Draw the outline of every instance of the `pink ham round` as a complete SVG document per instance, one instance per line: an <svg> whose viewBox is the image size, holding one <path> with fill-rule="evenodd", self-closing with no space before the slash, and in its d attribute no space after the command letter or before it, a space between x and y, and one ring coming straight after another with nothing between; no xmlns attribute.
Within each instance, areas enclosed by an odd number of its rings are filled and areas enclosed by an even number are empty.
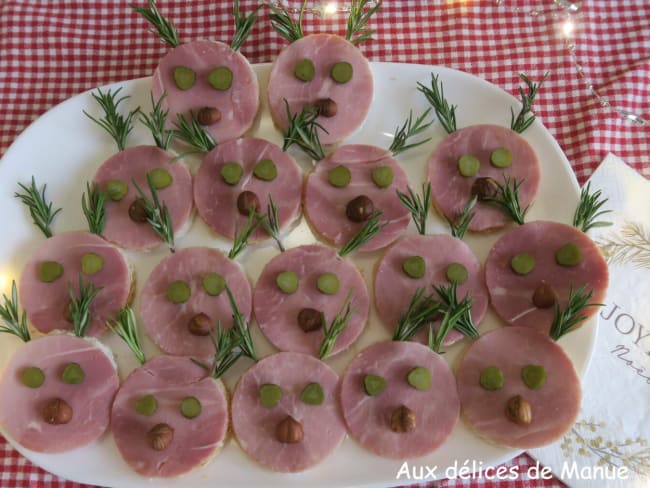
<svg viewBox="0 0 650 488"><path fill-rule="evenodd" d="M102 236L119 246L129 249L142 250L156 247L163 242L147 222L134 222L129 215L129 207L139 195L133 183L133 179L147 196L151 198L146 176L151 171L157 168L162 168L169 172L173 179L172 185L158 190L159 201L167 205L171 216L174 232L179 234L188 227L193 206L192 197L192 178L186 166L180 161L172 162L174 155L154 146L136 146L120 151L104 162L95 175L95 181L101 189L105 189L109 181L118 180L128 184L128 191L120 201L114 201L107 197L105 206L106 216L106 225Z"/></svg>
<svg viewBox="0 0 650 488"><path fill-rule="evenodd" d="M473 343L464 355L457 374L457 381L463 417L478 435L495 444L523 449L539 447L559 439L573 424L580 409L581 395L580 381L570 360L561 348L546 335L530 328L509 327L494 330ZM528 425L517 424L505 416L507 401L518 394L526 399L531 406L532 420ZM544 366L547 374L545 382L540 389L531 389L522 381L522 368L528 365ZM479 383L481 373L487 366L495 366L502 371L504 378L503 388L495 390L485 390Z"/></svg>
<svg viewBox="0 0 650 488"><path fill-rule="evenodd" d="M274 471L283 472L296 472L303 471L320 463L338 447L345 435L345 426L340 412L338 398L338 376L328 365L308 355L283 351L264 358L242 375L233 394L232 405L232 422L234 434L243 450L256 461ZM289 416L302 425L303 437L299 443L281 443L275 436L276 425ZM273 384L281 387L282 395L278 403L269 409L260 403L260 385ZM304 403L301 399L302 390L310 383L319 383L323 391L323 403L318 405Z"/></svg>
<svg viewBox="0 0 650 488"><path fill-rule="evenodd" d="M205 156L195 179L194 198L199 214L209 227L218 233L230 239L234 238L236 229L241 230L249 217L240 214L237 207L238 196L244 191L253 191L257 196L260 203L259 213L266 213L270 194L277 208L279 227L285 228L298 217L301 197L302 176L299 168L290 156L282 151L280 147L268 141L257 138L244 138L219 145ZM265 159L270 159L276 164L277 176L271 181L259 179L253 175L253 169L256 163ZM237 185L230 185L225 182L220 173L222 167L227 163L238 162L243 168L243 175ZM262 240L270 237L261 226L253 234L249 242Z"/></svg>
<svg viewBox="0 0 650 488"><path fill-rule="evenodd" d="M219 250L208 248L188 248L176 252L162 260L154 269L146 281L141 295L140 310L144 329L149 337L167 354L205 358L215 353L209 335L193 335L188 328L189 321L196 315L202 313L208 316L215 330L219 320L224 330L232 327L233 323L231 307L226 290L215 296L209 295L203 287L203 277L210 272L222 275L235 298L239 309L247 321L250 316L252 304L251 287L241 268L235 263L227 258ZM191 291L189 299L183 303L172 303L167 297L167 291L170 284L179 279L189 285Z"/></svg>
<svg viewBox="0 0 650 488"><path fill-rule="evenodd" d="M476 125L457 130L445 138L434 151L429 160L429 169L428 176L432 186L432 196L435 206L441 214L450 219L456 219L472 197L471 188L477 178L490 177L504 185L504 174L511 179L524 180L519 190L520 201L522 209L532 203L537 193L540 179L540 170L538 160L530 145L520 136L510 129L495 125ZM475 215L469 226L471 231L487 231L499 228L511 222L510 218L500 209L490 204L479 202L474 209ZM480 170L475 176L469 177L462 176L458 169L458 159L466 154L480 159ZM496 148L506 148L512 153L512 164L506 168L495 167L490 162L490 155Z"/></svg>
<svg viewBox="0 0 650 488"><path fill-rule="evenodd" d="M318 163L315 170L309 175L305 189L304 202L305 213L314 229L329 242L341 247L362 228L364 224L350 221L346 215L346 207L348 202L363 194L371 199L376 210L381 210L380 223L388 223L374 238L360 248L361 251L373 251L389 245L405 231L410 221L410 213L401 203L395 191L407 192L408 180L406 174L388 150L368 145L347 145L340 148ZM342 188L335 187L328 182L328 172L341 164L350 170L351 178L349 185ZM372 172L375 168L389 166L393 173L393 182L389 187L380 188L372 181Z"/></svg>
<svg viewBox="0 0 650 488"><path fill-rule="evenodd" d="M492 305L499 316L508 324L532 327L548 335L553 319L555 307L539 308L533 304L533 295L537 287L544 281L556 291L559 306L563 309L567 306L570 289L576 290L584 285L593 290L592 303L600 303L604 301L608 285L609 277L607 264L599 249L587 235L575 228L568 225L549 221L534 221L512 229L499 239L489 253L485 268L486 282ZM575 243L582 252L582 262L575 266L568 267L557 264L555 254L558 249L568 243ZM536 265L533 271L525 275L520 275L514 272L510 264L513 255L526 252L535 258ZM586 307L582 313L588 318L597 313L599 307Z"/></svg>
<svg viewBox="0 0 650 488"><path fill-rule="evenodd" d="M331 99L337 104L337 113L332 117L319 116L316 120L328 133L319 130L320 139L323 144L331 144L339 142L351 135L364 122L373 98L373 78L369 63L358 48L340 36L327 34L316 34L303 37L293 42L282 51L272 66L268 87L268 98L271 115L276 126L285 131L288 125L285 100L287 100L291 114L299 113L306 104L312 104L322 99ZM346 62L351 64L353 71L351 81L342 84L335 82L330 76L331 67L338 62ZM294 74L296 64L303 59L311 59L315 68L315 75L311 81L305 82L298 79Z"/></svg>
<svg viewBox="0 0 650 488"><path fill-rule="evenodd" d="M111 414L111 425L114 438L121 455L131 468L141 475L149 477L171 477L183 474L208 463L223 445L227 433L229 419L227 393L221 381L213 379L187 357L158 356L153 358L128 376L116 395ZM154 426L161 423L169 425L173 430L173 436L169 445L163 450L154 450L147 441L147 432ZM181 403L185 397L195 397L201 403L201 412L196 418L186 418L181 411ZM145 415L137 412L135 406L138 399L146 395L153 395L157 402L157 409L152 415Z"/></svg>
<svg viewBox="0 0 650 488"><path fill-rule="evenodd" d="M132 283L129 266L122 252L98 236L87 232L72 231L58 234L46 240L30 258L22 270L19 287L19 297L30 323L41 332L46 333L57 329L72 330L72 325L67 312L70 301L69 286L73 288L76 297L79 292L79 276L82 270L82 257L86 254L95 253L103 258L103 269L91 275L82 274L84 284L91 283L101 289L90 306L91 321L86 335L93 336L98 335L106 330L105 323L108 318L116 316L118 311L127 304L130 297ZM39 267L45 261L55 261L63 266L63 274L53 282L44 282L39 279Z"/></svg>
<svg viewBox="0 0 650 488"><path fill-rule="evenodd" d="M463 241L448 235L415 235L403 237L390 248L378 265L375 280L375 303L379 316L391 332L394 330L400 317L404 315L417 288L424 288L426 294L433 292L432 285L450 285L446 274L448 266L453 263L461 264L468 270L468 278L466 282L458 286L457 293L458 301L469 293L472 298L472 317L477 327L486 314L488 303L488 293L480 263L471 250ZM425 274L420 278L412 278L403 271L402 266L405 260L413 256L421 256L425 262ZM446 337L445 344L450 344L464 337L459 331L451 330ZM425 330L417 336L424 342L427 334Z"/></svg>
<svg viewBox="0 0 650 488"><path fill-rule="evenodd" d="M257 282L254 293L254 310L256 319L266 338L280 350L304 353L317 356L324 337L322 329L308 332L304 332L299 325L297 318L300 311L304 308L312 308L324 313L326 322L328 326L344 305L348 292L352 291L351 305L355 311L345 329L337 339L331 354L335 354L349 347L362 332L368 316L369 300L363 277L351 262L339 257L333 249L318 245L304 245L289 250L276 256L266 265ZM292 294L285 294L276 284L276 276L283 271L294 271L299 277L299 288ZM333 295L324 294L317 289L317 280L320 274L325 273L336 273L339 280L339 291Z"/></svg>
<svg viewBox="0 0 650 488"><path fill-rule="evenodd" d="M29 342L19 349L11 359L0 382L0 423L11 438L25 448L42 453L58 453L72 450L86 445L100 438L109 425L111 403L119 385L119 381L115 364L106 349L94 340L80 338L65 334L42 337ZM64 400L72 409L72 417L68 423L56 425L45 422L42 411L47 403L57 398ZM39 388L29 388L22 383L21 375L27 367L38 367L44 372L45 382ZM86 375L80 384L70 384L62 382L61 375L68 363L77 363Z"/></svg>
<svg viewBox="0 0 650 488"><path fill-rule="evenodd" d="M162 107L169 110L170 115L167 122L168 128L173 128L173 124L176 120L176 114L182 114L189 120L190 112L197 114L199 110L205 107L216 108L221 113L221 120L204 128L219 143L240 137L253 126L259 107L259 90L257 77L245 57L222 42L206 41L194 41L179 46L169 51L161 60L153 75L152 86L152 93L156 101L166 92ZM218 90L212 87L208 81L208 75L213 69L224 66L232 71L232 86L226 90ZM194 85L186 90L179 89L174 80L173 73L175 67L185 67L195 71L196 77Z"/></svg>
<svg viewBox="0 0 650 488"><path fill-rule="evenodd" d="M456 425L459 415L459 401L453 375L445 361L426 346L410 342L381 342L366 348L350 363L341 383L341 401L344 417L350 433L363 447L380 456L396 459L419 457L432 452L443 444ZM415 414L415 428L409 432L396 432L391 429L391 415L403 404ZM431 377L431 383L428 389L423 391L410 386L407 380L408 373L415 367L427 368ZM384 377L385 389L374 397L367 394L364 387L365 375L376 375Z"/></svg>

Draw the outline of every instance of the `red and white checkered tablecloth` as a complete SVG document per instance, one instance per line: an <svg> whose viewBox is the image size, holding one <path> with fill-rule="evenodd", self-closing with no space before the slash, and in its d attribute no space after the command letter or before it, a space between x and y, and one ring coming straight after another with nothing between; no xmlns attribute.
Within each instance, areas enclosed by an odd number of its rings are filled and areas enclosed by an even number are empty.
<svg viewBox="0 0 650 488"><path fill-rule="evenodd" d="M515 94L519 85L518 73L523 72L537 81L547 70L550 74L535 103L535 111L566 153L580 181L584 181L608 152L616 153L645 176L650 176L650 122L644 126L621 117L620 112L627 112L650 120L650 3L646 0L582 0L568 41L566 12L557 6L566 0L387 0L370 25L377 30L376 39L360 47L370 60L442 65L475 74ZM28 124L53 106L75 94L104 84L150 75L167 48L153 35L147 34L146 22L130 10L130 1L98 0L1 0L0 5L0 156ZM183 41L205 38L227 40L232 36L231 1L197 0L159 0L159 8L174 21ZM27 487L73 488L82 485L61 480L26 461L0 437L0 488ZM266 8L242 50L252 63L272 61L285 43L270 27ZM558 480L528 480L524 474L516 482L479 479L442 482L434 486L506 487L564 486ZM308 14L304 30L344 33L344 21L340 15L327 20ZM525 454L508 463L523 474L534 461ZM240 0L243 11L251 9L259 0ZM299 8L301 0L291 0L284 3ZM574 44L573 53L567 48L567 41Z"/></svg>

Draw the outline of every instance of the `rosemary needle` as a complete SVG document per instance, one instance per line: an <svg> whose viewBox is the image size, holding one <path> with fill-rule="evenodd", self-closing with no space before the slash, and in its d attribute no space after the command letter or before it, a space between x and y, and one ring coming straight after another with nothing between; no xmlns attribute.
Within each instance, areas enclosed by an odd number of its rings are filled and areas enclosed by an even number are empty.
<svg viewBox="0 0 650 488"><path fill-rule="evenodd" d="M409 112L409 116L402 126L396 128L393 140L389 149L392 153L395 156L405 151L419 146L426 143L432 139L430 137L411 144L407 144L409 139L421 133L431 126L434 122L434 118L427 122L425 120L431 111L431 108L429 108L413 122L413 114L411 109Z"/></svg>
<svg viewBox="0 0 650 488"><path fill-rule="evenodd" d="M568 303L564 310L560 309L560 305L556 303L554 313L554 318L550 330L550 337L556 341L564 335L574 329L578 324L586 319L586 315L581 312L587 307L598 306L603 306L603 304L595 303L588 303L593 294L593 290L586 291L586 285L584 285L575 292L570 288Z"/></svg>
<svg viewBox="0 0 650 488"><path fill-rule="evenodd" d="M443 84L438 75L431 73L431 83L430 87L418 82L418 91L423 93L435 111L438 119L445 130L449 134L457 130L456 125L456 120L455 111L457 107L453 105L450 106L444 95L444 91Z"/></svg>
<svg viewBox="0 0 650 488"><path fill-rule="evenodd" d="M529 205L522 209L519 198L519 189L525 180L519 180L503 175L504 183L502 184L493 180L496 185L496 194L493 196L486 196L481 201L497 206L515 222L520 225L524 224L525 216L531 205Z"/></svg>
<svg viewBox="0 0 650 488"><path fill-rule="evenodd" d="M434 290L439 297L443 308L454 313L459 309L465 310L454 323L454 328L467 337L473 338L477 338L479 333L473 321L471 313L471 306L473 301L469 292L466 295L459 303L457 297L457 284L448 285L434 286ZM469 304L468 308L465 304Z"/></svg>
<svg viewBox="0 0 650 488"><path fill-rule="evenodd" d="M303 37L302 22L306 6L307 0L304 0L301 6L297 22L293 20L290 13L281 1L278 7L271 3L267 4L271 11L270 18L273 29L282 37L291 43Z"/></svg>
<svg viewBox="0 0 650 488"><path fill-rule="evenodd" d="M586 233L592 228L609 226L613 223L606 221L597 221L596 219L605 214L611 212L611 210L600 210L609 198L602 198L602 193L601 189L591 194L590 181L581 191L579 204L575 212L573 220L573 226L581 230Z"/></svg>
<svg viewBox="0 0 650 488"><path fill-rule="evenodd" d="M133 10L141 15L153 26L155 30L150 30L150 32L158 34L163 42L172 47L177 47L180 43L177 32L172 23L161 15L157 8L155 0L148 0L148 7L142 7L132 6Z"/></svg>
<svg viewBox="0 0 650 488"><path fill-rule="evenodd" d="M225 288L231 307L234 324L232 328L233 332L232 333L242 355L247 357L255 361L259 361L257 355L250 333L250 322L246 321L239 309L233 294L228 285L226 285Z"/></svg>
<svg viewBox="0 0 650 488"><path fill-rule="evenodd" d="M20 199L28 208L34 224L40 229L47 238L52 237L52 232L50 227L54 218L61 210L60 208L54 210L50 201L49 203L45 196L46 184L41 188L40 193L37 187L34 176L32 176L31 185L27 186L21 183L18 184L24 193L16 192L14 196Z"/></svg>
<svg viewBox="0 0 650 488"><path fill-rule="evenodd" d="M93 183L92 186L88 181L86 184L86 192L83 193L81 203L83 212L86 218L90 232L99 235L102 233L105 226L106 217L105 210L105 203L107 195L104 191L100 191L97 184Z"/></svg>
<svg viewBox="0 0 650 488"><path fill-rule="evenodd" d="M352 291L350 289L343 304L339 311L333 319L329 327L328 327L323 319L323 328L324 338L319 349L319 358L324 359L330 355L333 349L337 339L345 329L350 319L355 312L355 310L351 305Z"/></svg>
<svg viewBox="0 0 650 488"><path fill-rule="evenodd" d="M351 0L349 10L349 15L347 20L346 39L355 45L367 40L372 40L372 34L376 31L371 29L366 28L368 22L370 18L381 6L382 2L378 1L375 5L364 13L363 10L366 6L369 0Z"/></svg>
<svg viewBox="0 0 650 488"><path fill-rule="evenodd" d="M262 5L258 5L248 16L240 12L239 4L239 0L234 0L233 15L235 19L235 33L231 42L231 48L236 51L238 51L249 35L252 28L258 19L256 14L262 7Z"/></svg>
<svg viewBox="0 0 650 488"><path fill-rule="evenodd" d="M195 149L196 152L208 152L218 145L212 136L201 126L193 112L190 112L189 122L183 114L177 114L177 121L172 123L176 128L173 132L174 138L179 139Z"/></svg>
<svg viewBox="0 0 650 488"><path fill-rule="evenodd" d="M253 233L266 219L266 215L259 215L252 207L249 211L249 215L243 227L240 229L236 225L234 239L232 249L229 251L228 258L233 260L248 246L248 240Z"/></svg>
<svg viewBox="0 0 650 488"><path fill-rule="evenodd" d="M151 176L147 173L147 182L151 195L151 199L145 194L136 182L132 180L133 184L140 196L145 210L147 221L155 232L168 246L171 252L175 252L175 241L173 224L170 212L165 202L160 202L157 191L152 182Z"/></svg>
<svg viewBox="0 0 650 488"><path fill-rule="evenodd" d="M118 312L117 318L111 318L106 323L107 328L120 337L124 341L134 354L139 362L143 364L147 361L141 345L137 328L134 312L131 307L127 305Z"/></svg>
<svg viewBox="0 0 650 488"><path fill-rule="evenodd" d="M291 114L288 101L285 99L285 104L288 123L287 129L284 133L284 139L283 150L285 151L295 144L299 146L303 151L315 161L319 161L325 158L325 154L318 134L318 128L327 133L327 130L316 121L318 114L318 110L306 104L298 114Z"/></svg>
<svg viewBox="0 0 650 488"><path fill-rule="evenodd" d="M169 113L169 109L163 111L162 104L167 95L165 91L157 101L154 101L153 93L150 93L152 107L152 111L147 114L140 112L140 122L150 130L154 139L156 146L164 150L167 150L174 134L173 131L165 128L167 118Z"/></svg>
<svg viewBox="0 0 650 488"><path fill-rule="evenodd" d="M439 354L447 334L456 326L459 319L470 310L471 305L468 301L463 300L456 309L450 308L444 311L442 321L440 325L436 330L433 325L429 323L428 344L431 349Z"/></svg>
<svg viewBox="0 0 650 488"><path fill-rule="evenodd" d="M410 212L413 221L419 234L425 235L426 231L426 221L431 204L431 186L430 182L422 183L422 196L414 193L410 187L407 187L408 195L396 190L397 195L400 201Z"/></svg>
<svg viewBox="0 0 650 488"><path fill-rule="evenodd" d="M343 257L349 254L364 245L378 234L388 222L379 223L379 218L382 213L380 210L375 210L369 217L364 225L338 252L339 256Z"/></svg>
<svg viewBox="0 0 650 488"><path fill-rule="evenodd" d="M397 341L408 341L420 330L428 323L431 322L440 310L440 303L434 299L434 294L424 295L425 288L417 288L411 299L409 306L406 311L399 319L393 335L392 340Z"/></svg>
<svg viewBox="0 0 650 488"><path fill-rule="evenodd" d="M92 116L84 110L83 113L89 118L109 133L116 143L119 150L124 150L126 146L126 138L133 128L133 119L140 111L139 107L129 112L126 117L118 112L119 104L131 97L127 96L117 98L122 86L113 92L109 88L105 94L98 88L96 93L91 93L92 96L100 106L104 112L104 117L99 119Z"/></svg>
<svg viewBox="0 0 650 488"><path fill-rule="evenodd" d="M0 318L4 321L5 325L0 327L0 333L6 333L14 335L18 337L24 342L28 342L31 338L27 322L25 310L23 310L22 315L19 314L18 307L17 289L15 280L12 280L12 287L11 298L7 297L7 295L3 293L4 304L0 308Z"/></svg>
<svg viewBox="0 0 650 488"><path fill-rule="evenodd" d="M467 231L471 222L475 215L475 213L471 211L477 203L477 197L475 196L471 199L470 199L462 211L454 221L446 217L445 218L450 228L452 236L462 240Z"/></svg>
<svg viewBox="0 0 650 488"><path fill-rule="evenodd" d="M522 107L518 115L515 118L514 109L511 107L511 129L516 132L521 133L527 129L532 124L537 117L533 114L529 116L532 110L532 105L539 89L550 73L546 72L540 82L536 84L531 81L527 76L522 73L519 76L522 81L527 85L528 91L528 95L520 85L519 89L519 93L522 100Z"/></svg>
<svg viewBox="0 0 650 488"><path fill-rule="evenodd" d="M68 308L69 314L72 322L75 335L79 337L84 337L90 324L90 306L102 288L96 287L92 283L84 284L82 273L79 273L79 287L78 296L70 283L68 286L70 301Z"/></svg>
<svg viewBox="0 0 650 488"><path fill-rule="evenodd" d="M266 216L261 216L261 224L269 235L273 238L281 252L286 251L279 237L280 231L277 207L270 193L268 197L269 203L267 209Z"/></svg>

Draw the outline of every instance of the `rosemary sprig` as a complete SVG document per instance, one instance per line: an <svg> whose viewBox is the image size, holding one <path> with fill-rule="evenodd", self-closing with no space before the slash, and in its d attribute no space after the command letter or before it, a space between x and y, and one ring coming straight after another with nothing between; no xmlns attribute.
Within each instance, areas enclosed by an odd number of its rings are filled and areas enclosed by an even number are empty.
<svg viewBox="0 0 650 488"><path fill-rule="evenodd" d="M307 1L304 0L301 6L297 23L293 20L291 15L287 8L280 2L279 8L270 3L268 5L271 11L270 18L273 29L282 37L291 43L303 37L302 24Z"/></svg>
<svg viewBox="0 0 650 488"><path fill-rule="evenodd" d="M319 358L324 359L329 356L334 347L336 341L338 337L345 329L350 319L355 312L355 309L351 306L352 290L350 290L347 295L345 300L339 311L333 319L329 327L324 322L323 327L324 338L319 349Z"/></svg>
<svg viewBox="0 0 650 488"><path fill-rule="evenodd" d="M424 235L426 232L426 221L431 204L431 186L430 182L422 183L422 196L414 193L410 187L406 187L410 195L405 194L396 189L397 195L402 204L410 211L412 219L417 229L419 234Z"/></svg>
<svg viewBox="0 0 650 488"><path fill-rule="evenodd" d="M90 232L99 235L103 232L105 225L106 218L105 211L106 192L100 191L97 184L93 183L92 187L88 181L86 184L86 191L82 195L81 203L83 212L86 218Z"/></svg>
<svg viewBox="0 0 650 488"><path fill-rule="evenodd" d="M91 283L85 284L83 281L83 275L79 272L79 293L77 297L71 284L68 284L70 298L70 302L68 308L69 314L72 322L75 335L79 337L84 337L90 324L90 314L89 310L90 306L97 295L101 291L102 287L96 287Z"/></svg>
<svg viewBox="0 0 650 488"><path fill-rule="evenodd" d="M372 35L376 30L365 28L370 18L380 7L382 2L381 1L377 2L374 6L364 13L363 10L369 0L352 0L350 4L348 20L347 19L346 39L355 45L367 40L372 40Z"/></svg>
<svg viewBox="0 0 650 488"><path fill-rule="evenodd" d="M269 201L267 207L266 216L261 216L261 224L267 233L273 238L281 252L286 251L279 237L280 231L277 207L270 193L268 197Z"/></svg>
<svg viewBox="0 0 650 488"><path fill-rule="evenodd" d="M262 215L256 212L251 208L249 212L249 215L244 225L240 230L236 224L235 230L235 234L232 247L228 255L229 259L233 260L248 246L248 240L253 233L266 219L266 214Z"/></svg>
<svg viewBox="0 0 650 488"><path fill-rule="evenodd" d="M392 340L397 341L408 341L424 326L433 320L440 310L440 303L434 299L433 294L425 295L425 289L420 287L415 292L411 299L409 306L405 313L399 319L393 335Z"/></svg>
<svg viewBox="0 0 650 488"><path fill-rule="evenodd" d="M556 341L564 335L571 331L576 325L586 319L586 315L582 313L584 308L594 306L603 306L603 304L595 303L588 303L593 294L593 290L586 291L586 285L582 285L576 292L571 288L569 292L569 297L567 306L563 311L556 302L554 313L554 318L550 328L550 337Z"/></svg>
<svg viewBox="0 0 650 488"><path fill-rule="evenodd" d="M34 176L32 176L31 185L27 186L21 183L18 184L24 193L16 192L14 196L20 199L28 208L34 224L40 229L47 238L52 237L52 232L50 228L54 218L61 210L61 207L53 211L52 203L47 201L45 196L46 184L39 191L36 185Z"/></svg>
<svg viewBox="0 0 650 488"><path fill-rule="evenodd" d="M457 297L457 284L447 285L434 286L433 288L439 297L443 308L453 313L461 307L466 312L460 315L453 327L467 337L474 338L478 337L479 333L473 321L471 313L471 306L473 301L469 292L459 304ZM467 302L469 307L464 307Z"/></svg>
<svg viewBox="0 0 650 488"><path fill-rule="evenodd" d="M294 144L298 145L303 151L315 161L319 161L325 158L325 154L319 138L318 131L320 129L327 133L326 129L316 121L318 114L318 110L311 106L303 106L301 112L296 114L291 114L288 102L285 98L285 103L288 122L288 126L284 136L283 150L285 151Z"/></svg>
<svg viewBox="0 0 650 488"><path fill-rule="evenodd" d="M147 181L149 189L151 193L151 199L144 193L135 180L131 181L138 192L143 202L148 222L154 231L168 246L171 252L175 252L175 244L173 222L168 208L165 202L160 202L157 191L153 184L150 175L147 175Z"/></svg>
<svg viewBox="0 0 650 488"><path fill-rule="evenodd" d="M413 122L413 113L410 109L408 118L401 127L396 128L393 141L389 149L392 153L395 156L405 151L426 143L431 140L431 136L422 140L411 144L407 144L409 139L421 133L430 127L434 122L434 118L427 122L425 120L431 111L430 107Z"/></svg>
<svg viewBox="0 0 650 488"><path fill-rule="evenodd" d="M455 220L450 219L446 217L445 218L450 228L452 236L461 239L464 237L475 214L471 211L477 202L477 197L475 196L471 199L470 199L462 211Z"/></svg>
<svg viewBox="0 0 650 488"><path fill-rule="evenodd" d="M528 116L531 112L533 102L537 94L538 90L549 75L549 72L546 72L540 82L536 84L531 81L525 74L521 73L519 76L522 81L527 85L528 91L528 95L520 85L519 89L519 93L522 100L522 107L518 115L515 118L514 110L511 106L511 129L519 133L524 131L533 123L536 118L534 114Z"/></svg>
<svg viewBox="0 0 650 488"><path fill-rule="evenodd" d="M0 307L0 318L4 321L5 325L0 327L0 333L6 333L14 335L20 338L23 342L27 342L31 340L31 336L29 330L25 311L23 310L22 315L19 314L18 307L17 289L15 280L12 280L12 289L11 298L8 298L6 294L3 294L4 301L4 305Z"/></svg>
<svg viewBox="0 0 650 488"><path fill-rule="evenodd" d="M246 321L240 311L230 288L226 285L226 290L232 311L232 315L234 323L232 330L233 337L242 355L258 362L258 359L250 333L250 322Z"/></svg>
<svg viewBox="0 0 650 488"><path fill-rule="evenodd" d="M459 319L470 309L471 305L468 301L462 301L456 309L449 308L444 312L441 324L436 330L433 324L429 324L428 345L431 349L437 353L440 353L441 348L447 335L456 325Z"/></svg>
<svg viewBox="0 0 650 488"><path fill-rule="evenodd" d="M132 6L133 10L143 16L155 29L149 31L155 34L158 34L163 42L172 47L177 47L180 43L176 29L171 22L163 17L157 9L155 0L148 0L148 7L142 7Z"/></svg>
<svg viewBox="0 0 650 488"><path fill-rule="evenodd" d="M151 102L153 110L147 114L140 112L140 122L150 130L154 139L156 146L164 150L167 150L174 135L173 131L165 128L166 121L169 113L169 109L163 110L162 105L163 101L167 95L165 91L156 103L154 100L153 93L150 93Z"/></svg>
<svg viewBox="0 0 650 488"><path fill-rule="evenodd" d="M338 252L339 256L344 257L362 246L376 236L388 222L379 223L379 218L382 213L380 210L375 210L369 217L364 225Z"/></svg>
<svg viewBox="0 0 650 488"><path fill-rule="evenodd" d="M519 199L519 189L525 180L519 180L503 175L504 180L503 184L495 181L498 190L494 196L487 196L482 199L483 202L489 203L499 207L505 213L510 216L513 221L520 225L524 224L525 216L531 205L527 205L522 211Z"/></svg>
<svg viewBox="0 0 650 488"><path fill-rule="evenodd" d="M190 112L190 120L188 121L183 114L177 114L177 121L172 123L176 128L173 132L174 138L179 139L195 149L196 152L208 152L218 145L212 136L201 126L193 112Z"/></svg>
<svg viewBox="0 0 650 488"><path fill-rule="evenodd" d="M135 355L140 364L146 363L146 358L142 348L139 336L134 312L132 308L128 305L119 310L117 318L110 318L106 323L106 327L123 340Z"/></svg>
<svg viewBox="0 0 650 488"><path fill-rule="evenodd" d="M613 224L607 221L596 221L597 218L607 213L611 213L611 210L601 210L602 206L608 201L608 198L602 198L602 193L601 189L591 194L590 181L581 191L579 204L575 212L573 220L573 226L581 230L586 233L592 228L610 226Z"/></svg>
<svg viewBox="0 0 650 488"><path fill-rule="evenodd" d="M241 351L238 347L238 342L235 336L233 328L223 331L220 320L217 324L217 331L216 338L212 329L209 334L213 347L215 351L214 355L212 376L216 379L220 378L225 372L229 370L242 355ZM208 370L209 368L193 358L192 361Z"/></svg>
<svg viewBox="0 0 650 488"><path fill-rule="evenodd" d="M256 14L262 7L262 5L258 5L248 16L240 12L239 5L239 0L234 0L233 15L235 19L235 33L231 42L231 47L233 50L238 51L249 35L252 28L258 19Z"/></svg>
<svg viewBox="0 0 650 488"><path fill-rule="evenodd" d="M119 150L124 150L126 146L126 138L133 128L133 119L140 111L139 107L129 112L126 117L116 111L121 102L131 97L129 96L117 97L122 88L122 86L113 92L109 88L105 94L98 87L97 94L90 93L104 111L104 117L99 119L92 116L84 110L83 113L89 118L109 133L116 143Z"/></svg>
<svg viewBox="0 0 650 488"><path fill-rule="evenodd" d="M438 119L447 133L449 134L457 130L455 111L457 107L454 105L450 106L445 98L443 84L438 75L431 73L431 86L428 87L423 84L418 82L418 91L423 93L435 111Z"/></svg>

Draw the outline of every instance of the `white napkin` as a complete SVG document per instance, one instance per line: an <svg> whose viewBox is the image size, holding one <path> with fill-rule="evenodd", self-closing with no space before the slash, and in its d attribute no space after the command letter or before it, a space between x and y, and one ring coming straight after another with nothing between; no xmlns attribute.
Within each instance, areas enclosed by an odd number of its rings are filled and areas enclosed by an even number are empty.
<svg viewBox="0 0 650 488"><path fill-rule="evenodd" d="M605 206L613 211L602 219L612 221L614 226L591 229L590 234L608 259L610 274L610 285L605 305L601 308L598 334L594 354L583 382L583 399L581 412L575 425L560 441L540 449L532 450L530 454L552 469L555 474L571 487L650 487L650 183L620 159L609 154L590 178L592 192L600 188L609 201Z"/></svg>

